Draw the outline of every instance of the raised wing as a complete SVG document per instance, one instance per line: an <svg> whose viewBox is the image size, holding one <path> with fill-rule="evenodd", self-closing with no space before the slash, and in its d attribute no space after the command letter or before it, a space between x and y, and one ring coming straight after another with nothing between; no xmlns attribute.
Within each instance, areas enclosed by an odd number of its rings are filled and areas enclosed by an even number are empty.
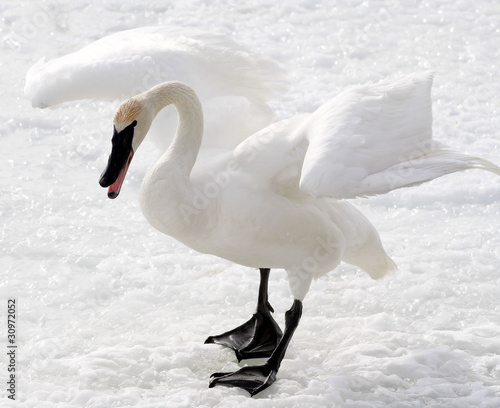
<svg viewBox="0 0 500 408"><path fill-rule="evenodd" d="M142 92L160 83L174 80L184 82L193 88L202 102L205 120L205 134L202 147L219 147L232 148L249 136L276 120L274 113L267 102L284 92L288 85L284 71L275 62L264 56L250 52L226 36L200 32L191 28L159 26L155 27L144 27L118 32L100 39L74 52L49 61L39 60L28 72L26 78L25 93L34 107L45 108L69 101L85 99L104 100L125 99ZM177 112L173 109L165 109L157 116L150 130L151 137L162 151L169 145L177 126Z"/></svg>
<svg viewBox="0 0 500 408"><path fill-rule="evenodd" d="M144 91L162 82L176 80L184 82L191 86L200 98L229 95L243 96L256 101L267 101L277 96L286 89L287 83L284 79L284 72L277 64L264 56L252 53L225 36L206 33L191 29L163 26L139 28L118 32L102 38L77 51L49 61L40 60L27 72L25 93L35 107L43 108L71 100L90 99L124 99Z"/></svg>
<svg viewBox="0 0 500 408"><path fill-rule="evenodd" d="M300 188L311 195L341 198L350 198L380 194L399 188L418 184L446 174L470 168L480 168L498 173L500 169L487 161L447 150L444 146L432 140L432 117L430 92L433 78L431 72L422 72L372 84L354 87L342 93L318 109L304 125L304 131L309 144L304 160L300 182Z"/></svg>

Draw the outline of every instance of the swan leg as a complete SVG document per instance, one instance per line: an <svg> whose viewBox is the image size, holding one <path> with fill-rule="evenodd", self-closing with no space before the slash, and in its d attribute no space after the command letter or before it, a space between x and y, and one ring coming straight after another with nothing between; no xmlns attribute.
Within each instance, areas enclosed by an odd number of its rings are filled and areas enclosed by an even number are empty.
<svg viewBox="0 0 500 408"><path fill-rule="evenodd" d="M206 339L205 343L213 343L225 346L234 350L238 361L244 359L269 357L277 346L282 336L282 332L278 325L271 315L274 311L268 300L268 281L270 269L262 268L260 270L261 277L258 300L257 311L250 319L242 325L234 329L217 336L211 336Z"/></svg>
<svg viewBox="0 0 500 408"><path fill-rule="evenodd" d="M262 391L275 382L277 373L284 357L289 343L300 320L302 312L302 302L296 299L291 309L286 314L286 326L284 334L281 340L269 359L264 365L244 367L236 372L228 373L214 373L211 377L209 387L211 388L217 385L242 388L249 392L252 396Z"/></svg>

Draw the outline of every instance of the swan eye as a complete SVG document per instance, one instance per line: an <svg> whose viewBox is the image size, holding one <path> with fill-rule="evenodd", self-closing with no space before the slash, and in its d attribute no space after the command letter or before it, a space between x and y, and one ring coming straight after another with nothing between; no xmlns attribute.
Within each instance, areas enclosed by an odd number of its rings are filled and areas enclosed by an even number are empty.
<svg viewBox="0 0 500 408"><path fill-rule="evenodd" d="M134 120L131 124L131 125L128 126L136 127L137 123L137 120Z"/></svg>

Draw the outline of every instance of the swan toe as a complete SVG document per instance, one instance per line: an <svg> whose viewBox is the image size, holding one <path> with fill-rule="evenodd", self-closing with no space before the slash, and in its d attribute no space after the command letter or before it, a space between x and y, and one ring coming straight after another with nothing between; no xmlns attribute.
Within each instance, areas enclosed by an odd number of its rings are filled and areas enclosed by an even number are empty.
<svg viewBox="0 0 500 408"><path fill-rule="evenodd" d="M228 373L216 373L212 374L209 386L211 389L217 385L229 387L237 387L245 390L253 396L267 388L275 382L276 378L277 370L266 363L264 365L249 367L244 367L236 372Z"/></svg>

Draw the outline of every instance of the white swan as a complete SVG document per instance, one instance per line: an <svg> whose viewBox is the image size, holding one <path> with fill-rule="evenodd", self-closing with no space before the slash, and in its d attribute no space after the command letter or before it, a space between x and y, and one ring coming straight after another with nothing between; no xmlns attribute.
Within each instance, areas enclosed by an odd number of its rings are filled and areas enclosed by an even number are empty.
<svg viewBox="0 0 500 408"><path fill-rule="evenodd" d="M276 63L263 56L252 53L225 36L210 34L187 28L162 26L138 28L115 33L98 40L75 52L46 62L43 58L27 71L25 93L34 107L43 108L55 106L63 102L84 99L117 99L122 100L145 91L157 84L171 80L179 80L191 86L200 98L205 112L205 134L202 142L209 147L234 147L241 141L275 120L274 113L266 103L285 90L287 85L283 72ZM157 145L164 150L169 144L169 139L164 136L166 129L173 136L177 125L177 115L172 110L164 110L154 123L151 133ZM232 132L235 127L239 132Z"/></svg>
<svg viewBox="0 0 500 408"><path fill-rule="evenodd" d="M221 385L242 387L254 395L273 383L289 342L301 316L303 300L309 289L312 280L335 268L341 260L362 267L372 278L380 278L395 271L396 266L383 249L377 232L368 220L343 198L380 194L396 188L414 185L450 173L471 168L480 168L500 174L500 168L484 160L449 151L432 140L430 91L432 80L431 73L417 73L395 79L349 89L328 102L311 115L275 123L255 134L233 149L202 163L197 158L203 132L203 116L200 102L191 88L179 82L163 83L122 103L114 119L113 147L107 167L99 181L112 199L118 195L133 154L144 139L155 116L167 105L174 104L179 114L179 125L173 142L144 178L140 200L143 214L152 226L200 252L213 254L249 267L261 269L261 281L257 312L247 323L222 335L208 337L207 342L221 344L233 348L238 358L271 356L264 365L243 368L233 373L215 373L209 386ZM286 315L286 327L283 334L271 316L272 308L267 299L267 282L270 268L285 268L295 302Z"/></svg>

